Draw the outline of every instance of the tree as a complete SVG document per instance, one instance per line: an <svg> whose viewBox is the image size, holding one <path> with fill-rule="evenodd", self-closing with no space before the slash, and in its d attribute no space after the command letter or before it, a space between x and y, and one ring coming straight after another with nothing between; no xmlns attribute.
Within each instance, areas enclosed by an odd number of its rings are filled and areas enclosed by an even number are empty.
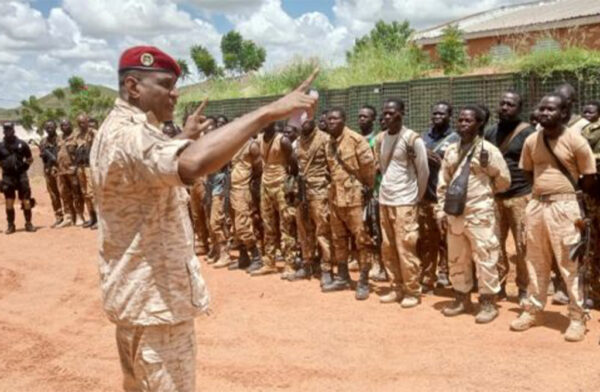
<svg viewBox="0 0 600 392"><path fill-rule="evenodd" d="M260 69L265 61L266 57L266 52L264 48L258 46L252 41L244 41L242 44L242 49L240 59L240 67L244 73L246 73Z"/></svg>
<svg viewBox="0 0 600 392"><path fill-rule="evenodd" d="M78 76L72 76L68 81L71 93L76 94L85 89L86 87L84 79Z"/></svg>
<svg viewBox="0 0 600 392"><path fill-rule="evenodd" d="M65 91L61 88L57 88L52 91L52 94L60 101L64 100L66 95L65 96Z"/></svg>
<svg viewBox="0 0 600 392"><path fill-rule="evenodd" d="M180 75L181 80L185 80L186 79L191 75L189 67L186 60L182 59L177 59L177 63L179 66L181 70L181 77Z"/></svg>
<svg viewBox="0 0 600 392"><path fill-rule="evenodd" d="M190 55L195 64L197 68L199 73L203 75L207 78L211 78L215 76L219 76L221 72L214 58L206 48L200 45L194 45L190 51Z"/></svg>
<svg viewBox="0 0 600 392"><path fill-rule="evenodd" d="M456 25L448 25L443 31L442 39L437 46L437 52L440 64L444 70L444 74L461 73L467 65L467 56L465 43L460 30Z"/></svg>
<svg viewBox="0 0 600 392"><path fill-rule="evenodd" d="M264 63L266 58L266 50L250 40L244 40L240 33L233 30L224 35L221 41L221 50L223 58L224 68L234 73L246 73L251 71L260 69Z"/></svg>
<svg viewBox="0 0 600 392"><path fill-rule="evenodd" d="M401 23L395 21L389 24L380 19L371 31L367 35L355 40L355 43L352 49L346 53L348 60L356 56L362 51L368 47L374 47L383 49L387 51L398 51L405 47L411 35L414 31L410 26L409 22L405 21Z"/></svg>

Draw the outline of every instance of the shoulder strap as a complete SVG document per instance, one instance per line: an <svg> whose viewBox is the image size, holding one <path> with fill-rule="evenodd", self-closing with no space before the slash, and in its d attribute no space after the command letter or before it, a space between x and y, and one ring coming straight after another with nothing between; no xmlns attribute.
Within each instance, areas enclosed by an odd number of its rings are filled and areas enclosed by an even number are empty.
<svg viewBox="0 0 600 392"><path fill-rule="evenodd" d="M313 151L311 155L310 155L305 167L303 168L302 173L302 177L306 177L307 173L308 175L308 170L310 166L317 154L319 149L319 146L316 146ZM315 135L315 139L317 136L319 135Z"/></svg>
<svg viewBox="0 0 600 392"><path fill-rule="evenodd" d="M437 142L432 150L434 152L438 153L441 148L447 140L451 138L454 134L454 132L452 132Z"/></svg>
<svg viewBox="0 0 600 392"><path fill-rule="evenodd" d="M457 165L452 172L450 176L450 179L452 179L456 173L456 171L460 168L463 161L467 160L466 164L470 164L471 160L473 156L478 143L477 139L475 142L474 140L473 146L468 150L461 153L460 152L458 163Z"/></svg>
<svg viewBox="0 0 600 392"><path fill-rule="evenodd" d="M385 160L381 159L382 166L383 168L382 175L385 175L390 164L395 150L400 139L402 135L399 133L394 141L392 145L389 153L385 158ZM380 148L382 148L383 144L383 139L380 144ZM385 138L385 135L382 137ZM381 156L381 152L380 150L380 154Z"/></svg>
<svg viewBox="0 0 600 392"><path fill-rule="evenodd" d="M334 142L331 147L334 148L334 153L336 160L340 165L343 169L345 171L350 175L354 177L364 186L366 186L358 174L351 169L341 158L339 154L339 150L337 147L337 143Z"/></svg>
<svg viewBox="0 0 600 392"><path fill-rule="evenodd" d="M511 143L519 134L530 126L530 124L525 122L520 122L516 128L505 138L503 142L499 147L499 149L503 155L506 154Z"/></svg>
<svg viewBox="0 0 600 392"><path fill-rule="evenodd" d="M544 144L556 162L560 171L569 181L573 187L576 192L579 191L579 186L577 182L572 176L570 172L556 155L553 150L550 146L549 142L545 134L542 133ZM544 131L539 131L542 132Z"/></svg>

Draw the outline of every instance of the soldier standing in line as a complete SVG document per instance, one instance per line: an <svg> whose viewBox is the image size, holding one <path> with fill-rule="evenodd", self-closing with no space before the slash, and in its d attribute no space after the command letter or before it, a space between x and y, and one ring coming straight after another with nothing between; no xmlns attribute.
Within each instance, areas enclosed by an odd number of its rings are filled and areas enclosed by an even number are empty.
<svg viewBox="0 0 600 392"><path fill-rule="evenodd" d="M477 276L480 308L475 318L476 323L489 323L499 315L495 305L495 297L500 290L497 265L499 254L499 243L495 233L495 219L494 192L504 192L510 186L510 173L502 155L496 147L478 136L485 121L485 114L478 105L470 105L461 109L458 121L460 141L451 145L445 154L440 171L437 195L438 201L436 212L438 222L447 235L450 280L455 292L455 301L443 309L443 315L450 317L469 312L472 306L470 296L474 282L473 266Z"/></svg>
<svg viewBox="0 0 600 392"><path fill-rule="evenodd" d="M276 253L279 244L285 262L285 266L282 278L287 278L293 275L294 251L295 242L292 232L295 215L294 207L289 206L285 198L284 182L287 175L287 168L292 157L292 144L281 132L277 132L276 124L272 123L267 126L259 138L259 142L263 164L261 190L260 211L264 226L264 241L265 253L263 259L263 265L259 268L250 272L250 276L259 276L277 272L276 263Z"/></svg>
<svg viewBox="0 0 600 392"><path fill-rule="evenodd" d="M389 303L400 301L403 308L416 307L420 302L421 291L420 278L420 261L417 255L418 227L418 204L426 191L429 174L427 163L427 151L424 143L417 133L403 125L404 101L393 98L386 100L383 109L383 114L388 130L378 135L375 147L375 155L378 159L382 177L379 195L383 241L381 257L393 279L392 292L379 300L383 303Z"/></svg>
<svg viewBox="0 0 600 392"><path fill-rule="evenodd" d="M239 256L238 260L229 266L229 270L240 269L249 269L250 265L253 264L252 270L258 269L262 264L262 257L259 249L252 218L252 207L251 182L253 173L260 173L262 164L259 144L256 140L251 138L234 156L231 163L231 184L230 197L234 223L234 237L239 247Z"/></svg>
<svg viewBox="0 0 600 392"><path fill-rule="evenodd" d="M97 218L95 209L89 162L89 155L96 130L89 127L88 115L82 113L77 117L78 131L75 135L76 150L75 154L77 167L76 172L82 194L88 213L90 219L81 226L84 228L97 229Z"/></svg>
<svg viewBox="0 0 600 392"><path fill-rule="evenodd" d="M65 214L65 218L61 224L56 227L59 228L75 225L80 226L84 223L83 213L84 209L84 204L76 172L75 158L76 147L77 147L70 120L64 119L60 123L60 127L62 132L62 136L59 142L57 157L58 178L60 194L62 198L63 206Z"/></svg>
<svg viewBox="0 0 600 392"><path fill-rule="evenodd" d="M528 297L522 305L523 311L518 318L510 324L512 330L523 331L542 322L541 318L547 296L547 289L552 264L555 260L568 292L570 324L564 335L566 341L582 341L585 336L587 315L583 303L584 299L578 269L579 260L571 260L570 249L581 241L581 234L577 225L578 221L584 218L578 201L579 181L584 191L592 191L595 182L596 166L593 153L585 138L574 128L565 126L569 114L567 100L560 94L555 93L544 96L539 105L541 130L529 136L525 142L520 162L520 166L533 184L532 198L526 209L527 227L527 251L526 260L530 279L527 292Z"/></svg>
<svg viewBox="0 0 600 392"><path fill-rule="evenodd" d="M14 203L17 193L21 203L25 220L25 231L30 232L35 232L36 230L32 223L32 210L34 201L31 197L31 190L27 173L33 159L29 146L15 135L15 127L13 122L5 122L3 125L3 131L4 135L3 140L0 144L0 166L2 169L2 178L0 181L0 189L5 197L5 205L7 221L8 225L5 234L12 234L16 232Z"/></svg>
<svg viewBox="0 0 600 392"><path fill-rule="evenodd" d="M64 219L63 210L58 182L58 151L59 139L56 131L58 126L54 120L49 120L44 124L43 128L47 136L40 142L40 156L43 162L44 168L44 174L47 190L50 197L52 206L55 216L55 221L51 226L52 228L56 227L62 223Z"/></svg>
<svg viewBox="0 0 600 392"><path fill-rule="evenodd" d="M589 122L586 118L579 115L574 112L574 106L577 102L577 94L575 89L572 85L568 83L564 83L555 89L555 93L560 94L566 101L567 108L568 112L565 120L565 124L568 128L572 128L578 132L581 133L584 128Z"/></svg>
<svg viewBox="0 0 600 392"><path fill-rule="evenodd" d="M317 247L320 253L321 286L328 285L333 281L332 272L331 235L329 217L328 195L330 182L326 153L329 135L315 127L315 120L307 120L302 124L301 135L298 141L297 151L299 175L297 214L297 224L303 259L302 267L292 276L291 280L309 279L314 272Z"/></svg>
<svg viewBox="0 0 600 392"><path fill-rule="evenodd" d="M373 153L365 138L345 126L346 115L342 108L332 108L328 113L327 117L330 139L327 148L327 160L332 182L330 188L330 220L334 260L337 265L338 273L333 282L322 287L322 292L328 292L348 289L351 283L348 267L349 249L348 245L351 238L355 241L359 260L360 275L355 294L356 300L366 300L369 295L369 276L371 257L374 244L366 229L363 219L363 207L372 194L375 180L375 165Z"/></svg>
<svg viewBox="0 0 600 392"><path fill-rule="evenodd" d="M499 298L506 298L506 283L510 265L506 247L509 228L512 234L516 250L516 284L518 288L518 298L521 303L526 297L526 292L529 279L525 259L525 209L531 197L531 185L518 165L525 140L531 134L535 132L535 128L521 120L522 100L521 96L515 92L506 92L502 95L499 105L498 112L499 122L485 132L485 139L499 148L508 166L511 177L511 185L506 191L496 194L497 230L496 234L500 242L500 258L498 264L501 287Z"/></svg>
<svg viewBox="0 0 600 392"><path fill-rule="evenodd" d="M460 137L451 126L452 110L452 105L444 100L433 104L431 116L431 128L423 134L423 140L427 149L429 174L427 189L424 196L419 205L419 239L417 245L417 252L421 261L422 276L421 280L423 293L432 293L435 285L446 287L450 285L448 278L448 266L446 233L441 231L436 221L435 208L437 201L437 188L439 171L446 151L450 145L459 141Z"/></svg>

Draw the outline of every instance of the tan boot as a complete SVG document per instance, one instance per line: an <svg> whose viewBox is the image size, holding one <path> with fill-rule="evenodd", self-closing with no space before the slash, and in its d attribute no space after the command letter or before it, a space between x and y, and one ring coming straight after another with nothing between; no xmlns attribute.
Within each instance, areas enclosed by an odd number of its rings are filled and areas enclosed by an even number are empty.
<svg viewBox="0 0 600 392"><path fill-rule="evenodd" d="M524 331L534 326L541 325L542 323L542 315L540 311L534 310L524 310L517 319L513 320L510 324L510 329L514 331Z"/></svg>
<svg viewBox="0 0 600 392"><path fill-rule="evenodd" d="M81 227L85 223L85 219L84 219L83 215L77 215L76 222L75 221L75 226Z"/></svg>
<svg viewBox="0 0 600 392"><path fill-rule="evenodd" d="M276 273L278 272L277 268L273 265L264 264L262 267L257 270L250 272L250 276L259 276L271 274Z"/></svg>
<svg viewBox="0 0 600 392"><path fill-rule="evenodd" d="M401 294L396 290L392 290L387 294L385 295L380 297L379 301L384 304L395 303L399 301L401 297Z"/></svg>
<svg viewBox="0 0 600 392"><path fill-rule="evenodd" d="M418 306L421 302L419 296L405 295L401 302L401 307L404 308L410 308Z"/></svg>
<svg viewBox="0 0 600 392"><path fill-rule="evenodd" d="M281 275L281 279L284 280L292 280L294 275L295 275L295 271L291 265L291 264L286 263L284 269L283 273Z"/></svg>
<svg viewBox="0 0 600 392"><path fill-rule="evenodd" d="M564 339L569 342L576 342L583 341L585 337L586 327L585 320L581 319L571 319L570 323L564 335Z"/></svg>
<svg viewBox="0 0 600 392"><path fill-rule="evenodd" d="M455 300L449 305L442 310L442 313L447 317L452 317L457 316L461 314L471 312L472 305L470 297L470 293L465 293L455 292Z"/></svg>
<svg viewBox="0 0 600 392"><path fill-rule="evenodd" d="M495 305L495 300L494 295L480 295L480 309L475 318L475 322L479 324L485 324L489 323L495 319L499 314L497 309Z"/></svg>
<svg viewBox="0 0 600 392"><path fill-rule="evenodd" d="M73 225L73 222L71 216L67 215L61 223L56 226L56 228L61 228L68 227Z"/></svg>
<svg viewBox="0 0 600 392"><path fill-rule="evenodd" d="M219 258L213 266L215 269L224 268L228 266L232 263L232 261L230 257L229 250L228 246L224 245L221 245L220 248Z"/></svg>

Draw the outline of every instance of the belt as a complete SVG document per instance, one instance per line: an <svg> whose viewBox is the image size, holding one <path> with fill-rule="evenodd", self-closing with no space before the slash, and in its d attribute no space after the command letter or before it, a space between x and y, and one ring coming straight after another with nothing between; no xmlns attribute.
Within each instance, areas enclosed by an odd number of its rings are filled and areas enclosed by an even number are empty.
<svg viewBox="0 0 600 392"><path fill-rule="evenodd" d="M577 194L573 193L564 193L562 194L556 194L538 195L534 195L531 197L535 200L542 202L546 202L567 201L578 201Z"/></svg>

